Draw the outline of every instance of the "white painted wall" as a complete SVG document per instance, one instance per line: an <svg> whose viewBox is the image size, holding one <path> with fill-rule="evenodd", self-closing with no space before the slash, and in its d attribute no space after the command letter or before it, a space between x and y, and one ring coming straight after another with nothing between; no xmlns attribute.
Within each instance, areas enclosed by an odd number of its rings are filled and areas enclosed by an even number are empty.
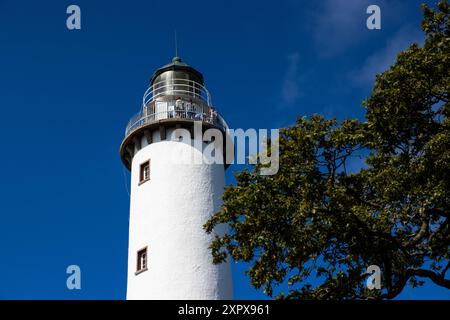
<svg viewBox="0 0 450 320"><path fill-rule="evenodd" d="M214 265L208 247L214 236L206 234L202 227L209 217L220 208L222 195L225 183L224 178L224 167L220 164L192 164L187 158L191 151L198 152L189 144L172 141L160 141L144 146L134 157L132 163L128 271L127 299L232 299L231 274L229 264ZM135 276L137 250L148 246L148 270ZM139 186L139 177L140 163L151 160L150 180ZM180 160L185 159L187 164L174 164L173 158ZM224 226L216 232L224 232Z"/></svg>

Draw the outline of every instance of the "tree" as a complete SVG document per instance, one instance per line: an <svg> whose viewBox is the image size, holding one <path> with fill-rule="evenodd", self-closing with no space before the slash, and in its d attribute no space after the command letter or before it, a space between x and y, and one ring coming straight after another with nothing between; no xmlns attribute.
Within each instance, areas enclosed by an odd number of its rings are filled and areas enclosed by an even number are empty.
<svg viewBox="0 0 450 320"><path fill-rule="evenodd" d="M395 63L390 69L377 76L371 97L363 102L366 112L366 121L346 120L341 123L318 116L298 118L296 124L280 131L280 171L274 176L258 176L260 164L237 173L235 186L229 185L223 196L223 206L205 225L205 230L210 233L217 224L228 223L230 227L227 234L216 237L211 246L214 263L220 263L230 256L235 260L251 263L248 272L253 287L262 288L272 297L277 286L287 282L290 290L278 294L277 298L300 299L388 299L396 297L409 281L414 286L422 285L425 277L440 286L450 289L450 279L445 277L449 268L450 156L450 107L449 103L450 75L450 18L448 1L441 1L435 10L423 5L424 18L422 24L426 39L423 48L414 43L405 51L399 54ZM371 264L379 266L382 273L382 289L370 290L366 287L367 269ZM365 160L364 168L354 172L349 169L350 162L360 158Z"/></svg>

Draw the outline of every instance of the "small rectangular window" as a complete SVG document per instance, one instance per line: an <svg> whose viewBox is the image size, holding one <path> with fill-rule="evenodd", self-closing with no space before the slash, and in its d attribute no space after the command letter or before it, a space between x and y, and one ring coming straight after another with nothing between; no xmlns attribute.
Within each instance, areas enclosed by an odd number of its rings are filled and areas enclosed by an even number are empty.
<svg viewBox="0 0 450 320"><path fill-rule="evenodd" d="M141 184L149 180L150 180L150 160L148 160L140 165L140 171L139 184Z"/></svg>
<svg viewBox="0 0 450 320"><path fill-rule="evenodd" d="M145 247L137 252L137 263L136 274L140 273L147 270L147 247Z"/></svg>

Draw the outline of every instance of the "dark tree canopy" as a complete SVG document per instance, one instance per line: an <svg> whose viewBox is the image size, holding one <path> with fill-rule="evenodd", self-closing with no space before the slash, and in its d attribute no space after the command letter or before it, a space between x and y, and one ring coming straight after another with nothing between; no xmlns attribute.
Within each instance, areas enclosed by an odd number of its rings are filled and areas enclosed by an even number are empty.
<svg viewBox="0 0 450 320"><path fill-rule="evenodd" d="M290 289L279 294L277 298L312 299L379 299L396 297L409 281L414 286L420 286L426 277L436 284L450 289L450 280L446 275L449 268L450 156L450 106L449 102L450 76L450 18L448 1L441 1L436 10L423 5L424 17L422 26L427 38L422 48L415 43L399 54L395 63L390 69L377 76L371 97L363 102L366 112L366 121L348 120L338 123L335 119L327 120L320 116L297 118L296 125L280 130L280 171L272 176L258 175L259 165L239 173L236 178L236 185L227 187L222 208L205 225L206 232L211 232L216 224L228 223L230 227L228 234L216 238L211 245L214 262L219 263L229 255L235 260L249 262L248 274L254 287L263 289L272 297L277 286L286 282ZM371 265L379 265L382 273L382 289L370 290L366 288L367 267ZM363 169L349 171L350 165L359 159L365 163Z"/></svg>

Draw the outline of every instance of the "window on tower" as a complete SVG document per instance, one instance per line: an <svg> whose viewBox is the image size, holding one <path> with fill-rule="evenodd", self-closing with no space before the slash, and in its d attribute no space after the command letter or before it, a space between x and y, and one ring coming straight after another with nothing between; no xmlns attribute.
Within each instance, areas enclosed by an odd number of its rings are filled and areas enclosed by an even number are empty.
<svg viewBox="0 0 450 320"><path fill-rule="evenodd" d="M145 247L137 252L137 263L136 274L140 273L147 270L147 247Z"/></svg>
<svg viewBox="0 0 450 320"><path fill-rule="evenodd" d="M149 180L150 180L150 160L148 160L140 165L140 171L139 184L141 184Z"/></svg>

